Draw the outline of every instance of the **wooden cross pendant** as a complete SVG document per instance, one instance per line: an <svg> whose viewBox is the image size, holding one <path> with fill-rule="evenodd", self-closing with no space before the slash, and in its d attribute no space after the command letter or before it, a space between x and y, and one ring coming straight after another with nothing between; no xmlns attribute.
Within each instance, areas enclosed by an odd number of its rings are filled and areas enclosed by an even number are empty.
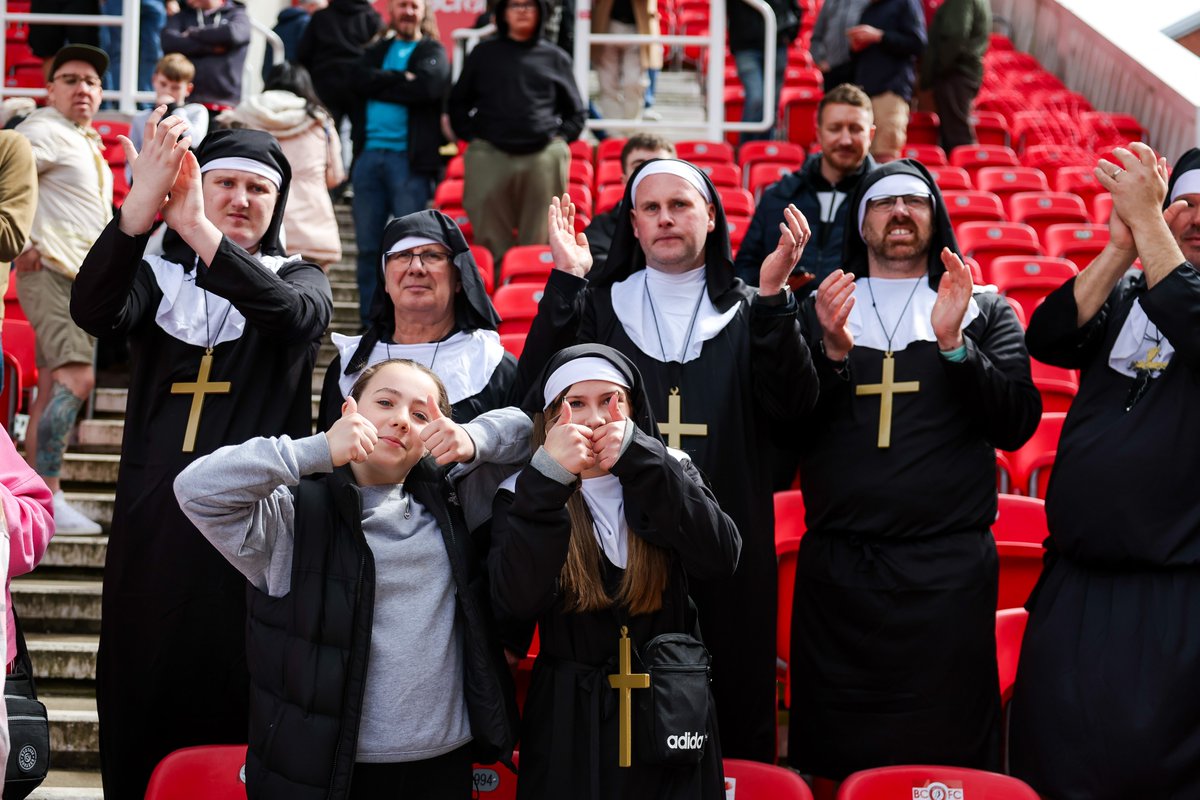
<svg viewBox="0 0 1200 800"><path fill-rule="evenodd" d="M882 364L882 381L878 384L860 385L856 387L856 395L880 395L881 399L878 444L878 448L889 448L893 407L893 396L897 393L914 393L919 391L919 381L895 382L894 377L895 362L891 352L886 352Z"/></svg>
<svg viewBox="0 0 1200 800"><path fill-rule="evenodd" d="M228 394L231 390L231 383L227 381L217 382L209 382L212 360L212 347L206 350L201 360L196 381L191 383L179 382L171 384L171 394L192 394L193 396L183 444L182 452L193 452L198 428L198 424L205 394Z"/></svg>
<svg viewBox="0 0 1200 800"><path fill-rule="evenodd" d="M701 423L682 423L681 399L678 387L673 387L668 398L668 418L666 422L660 422L658 427L661 434L667 437L669 447L677 449L682 449L682 436L707 436L707 424Z"/></svg>
<svg viewBox="0 0 1200 800"><path fill-rule="evenodd" d="M1155 345L1149 349L1144 360L1140 361L1134 362L1133 366L1135 370L1145 370L1153 373L1165 370L1169 363L1168 361L1154 361L1160 351L1160 346Z"/></svg>
<svg viewBox="0 0 1200 800"><path fill-rule="evenodd" d="M627 626L622 626L619 642L619 673L607 677L611 688L619 690L619 767L630 767L632 762L631 690L636 689L646 689L650 687L650 674L635 674L631 672L631 640L627 637Z"/></svg>

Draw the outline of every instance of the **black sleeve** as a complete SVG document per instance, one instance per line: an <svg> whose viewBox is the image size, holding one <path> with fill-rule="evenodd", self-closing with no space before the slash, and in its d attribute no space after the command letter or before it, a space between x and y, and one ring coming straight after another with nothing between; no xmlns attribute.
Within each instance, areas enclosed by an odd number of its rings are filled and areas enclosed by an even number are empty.
<svg viewBox="0 0 1200 800"><path fill-rule="evenodd" d="M452 129L456 136L466 141L470 141L476 137L473 129L471 113L476 108L476 98L475 75L478 58L478 47L472 53L465 58L459 77L451 89L447 101L447 111Z"/></svg>
<svg viewBox="0 0 1200 800"><path fill-rule="evenodd" d="M287 341L319 339L327 328L332 315L332 298L328 279L319 266L305 261L297 260L281 268L277 274L263 267L242 248L224 236L211 265L198 262L196 285L229 300L248 321L266 335Z"/></svg>
<svg viewBox="0 0 1200 800"><path fill-rule="evenodd" d="M92 247L80 268L72 287L70 308L72 317L78 326L93 336L100 337L117 331L128 332L156 309L160 296L151 271L141 264L149 233L137 237L129 236L119 230L120 214L119 209Z"/></svg>
<svg viewBox="0 0 1200 800"><path fill-rule="evenodd" d="M677 554L689 575L704 580L731 576L737 565L741 548L741 537L735 524L723 511L690 460L682 463L669 453L661 441L635 429L633 439L611 470L620 479L624 494L626 519L632 530L653 544L673 550Z"/></svg>
<svg viewBox="0 0 1200 800"><path fill-rule="evenodd" d="M583 338L590 333L584 322L585 312L588 297L587 280L557 269L551 272L538 307L537 314L531 324L518 365L517 374L510 397L513 404L520 405L551 357L560 350L591 338Z"/></svg>
<svg viewBox="0 0 1200 800"><path fill-rule="evenodd" d="M1114 288L1108 299L1094 317L1081 327L1077 324L1078 310L1074 294L1075 277L1048 295L1032 314L1025 336L1027 348L1031 356L1044 363L1069 369L1081 369L1091 362L1097 349L1105 339L1109 321L1127 282L1124 278Z"/></svg>
<svg viewBox="0 0 1200 800"><path fill-rule="evenodd" d="M360 63L362 80L362 94L368 98L385 102L408 105L442 105L450 86L450 69L444 48L438 43L430 41L427 46L421 46L414 52L407 69L403 71L374 68Z"/></svg>
<svg viewBox="0 0 1200 800"><path fill-rule="evenodd" d="M975 295L982 314L964 332L965 360L957 363L942 359L951 384L963 399L963 404L993 447L1008 451L1017 450L1034 434L1042 413L1041 396L1032 381L1023 331L1014 311L1003 298L995 294Z"/></svg>
<svg viewBox="0 0 1200 800"><path fill-rule="evenodd" d="M552 606L558 591L558 579L567 556L571 532L567 501L576 490L575 485L563 485L528 466L518 476L514 494L503 490L498 492L493 506L492 537L489 561L493 607L498 619L506 622L535 620Z"/></svg>
<svg viewBox="0 0 1200 800"><path fill-rule="evenodd" d="M1190 263L1185 262L1143 295L1140 300L1143 310L1175 349L1176 354L1193 370L1200 368L1200 275Z"/></svg>
<svg viewBox="0 0 1200 800"><path fill-rule="evenodd" d="M917 0L908 0L905 6L903 18L899 27L885 30L879 46L892 55L901 57L921 55L926 46L927 38L923 10Z"/></svg>
<svg viewBox="0 0 1200 800"><path fill-rule="evenodd" d="M558 114L561 120L559 134L567 142L577 139L583 131L587 115L587 108L579 94L573 78L572 63L565 57L562 61L562 77L558 82L556 105ZM564 25L570 20L564 19Z"/></svg>
<svg viewBox="0 0 1200 800"><path fill-rule="evenodd" d="M341 394L339 381L343 368L340 352L333 357L326 369L321 392L316 426L318 431L327 431L341 416L341 406L345 399Z"/></svg>
<svg viewBox="0 0 1200 800"><path fill-rule="evenodd" d="M814 409L818 395L818 380L809 348L803 337L797 315L797 301L789 291L784 302L776 302L775 298L756 296L750 305L751 369L754 395L758 412L764 416L767 425L783 430L794 428L796 420Z"/></svg>

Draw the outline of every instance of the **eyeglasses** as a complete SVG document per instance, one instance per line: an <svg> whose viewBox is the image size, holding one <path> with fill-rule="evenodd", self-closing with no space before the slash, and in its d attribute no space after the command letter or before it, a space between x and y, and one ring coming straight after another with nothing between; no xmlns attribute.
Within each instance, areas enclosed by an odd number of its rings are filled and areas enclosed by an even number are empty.
<svg viewBox="0 0 1200 800"><path fill-rule="evenodd" d="M929 195L913 194L906 195L884 196L873 198L867 202L868 211L877 212L890 211L896 204L897 200L902 200L906 208L923 211L929 211L932 207L932 199Z"/></svg>
<svg viewBox="0 0 1200 800"><path fill-rule="evenodd" d="M430 251L419 253L405 251L390 254L386 257L389 263L396 263L405 268L410 267L415 259L419 259L423 267L427 268L444 266L449 262L450 254L439 251Z"/></svg>
<svg viewBox="0 0 1200 800"><path fill-rule="evenodd" d="M539 7L536 3L524 2L514 2L508 4L507 9L517 11L531 11L535 10Z"/></svg>
<svg viewBox="0 0 1200 800"><path fill-rule="evenodd" d="M72 74L64 74L56 76L51 80L54 82L60 82L67 86L72 88L82 83L90 89L97 89L101 87L101 80L95 77Z"/></svg>

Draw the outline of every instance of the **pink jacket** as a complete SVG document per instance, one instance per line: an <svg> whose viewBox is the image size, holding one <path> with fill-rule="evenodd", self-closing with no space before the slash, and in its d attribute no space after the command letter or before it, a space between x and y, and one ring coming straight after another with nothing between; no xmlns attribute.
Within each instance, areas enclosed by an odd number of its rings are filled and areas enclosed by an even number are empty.
<svg viewBox="0 0 1200 800"><path fill-rule="evenodd" d="M7 432L0 427L0 500L7 523L9 538L9 561L5 592L5 603L8 661L15 656L16 646L11 597L9 586L13 577L29 573L36 567L44 555L55 530L52 495L45 483L18 453Z"/></svg>

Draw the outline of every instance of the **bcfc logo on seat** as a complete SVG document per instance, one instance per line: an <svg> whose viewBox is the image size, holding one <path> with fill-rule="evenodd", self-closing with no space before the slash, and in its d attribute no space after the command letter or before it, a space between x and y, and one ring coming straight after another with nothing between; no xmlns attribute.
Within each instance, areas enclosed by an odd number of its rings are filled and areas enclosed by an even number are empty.
<svg viewBox="0 0 1200 800"><path fill-rule="evenodd" d="M703 748L707 737L707 735L701 732L685 732L684 734L668 736L666 741L668 749L677 750L697 750Z"/></svg>
<svg viewBox="0 0 1200 800"><path fill-rule="evenodd" d="M966 800L964 789L960 786L951 786L941 782L935 781L929 783L924 787L913 787L912 792L912 800Z"/></svg>

